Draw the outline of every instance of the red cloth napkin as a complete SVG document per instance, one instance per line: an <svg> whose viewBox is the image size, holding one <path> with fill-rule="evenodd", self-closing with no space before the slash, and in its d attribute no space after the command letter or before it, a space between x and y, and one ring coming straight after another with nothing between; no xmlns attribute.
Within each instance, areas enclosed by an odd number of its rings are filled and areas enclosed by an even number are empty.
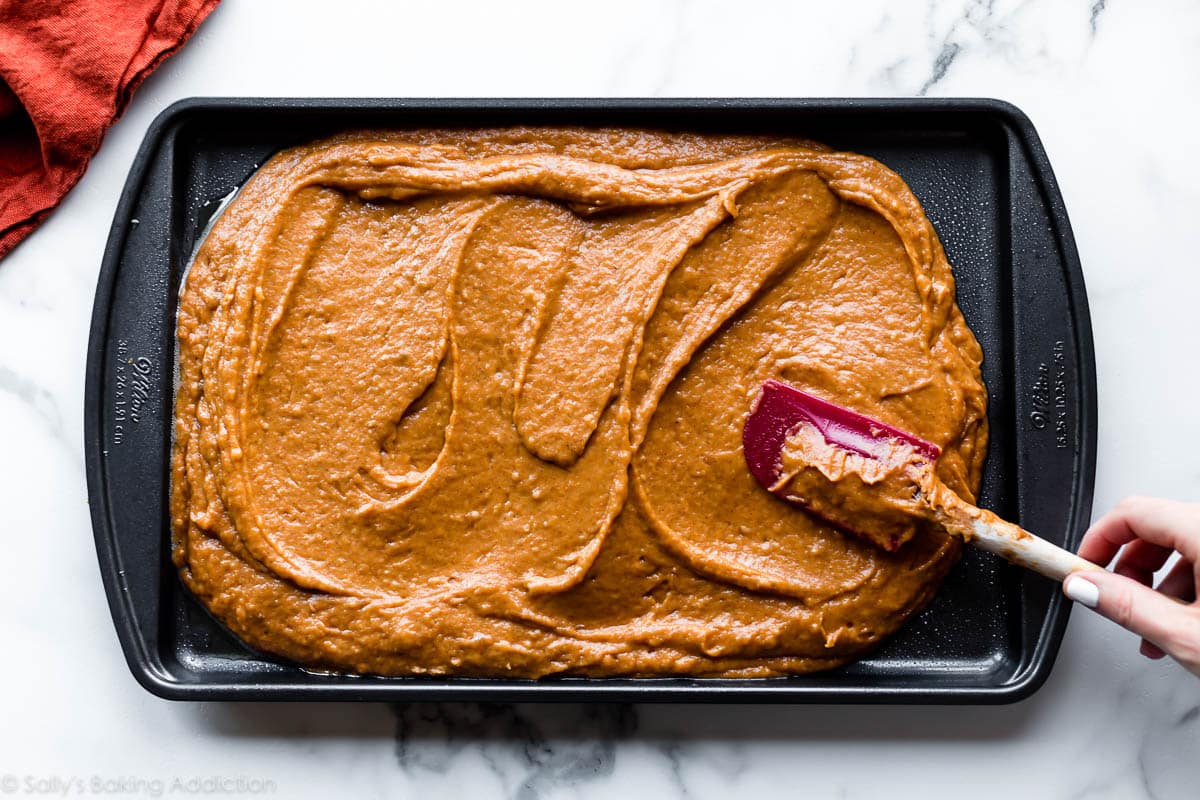
<svg viewBox="0 0 1200 800"><path fill-rule="evenodd" d="M151 71L181 46L217 4L218 0L0 0L0 259L33 230L78 181L108 128L125 108L134 90Z"/></svg>

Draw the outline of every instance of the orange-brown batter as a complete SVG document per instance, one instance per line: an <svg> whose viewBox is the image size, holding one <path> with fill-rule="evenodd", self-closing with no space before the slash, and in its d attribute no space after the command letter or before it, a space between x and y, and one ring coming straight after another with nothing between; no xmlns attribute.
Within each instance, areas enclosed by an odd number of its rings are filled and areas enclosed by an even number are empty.
<svg viewBox="0 0 1200 800"><path fill-rule="evenodd" d="M317 667L388 674L543 675L772 675L828 668L860 656L926 603L960 552L957 540L922 529L896 553L884 553L769 494L750 476L741 453L741 428L761 382L775 377L909 431L942 447L938 477L969 500L977 487L987 439L980 350L955 304L952 275L932 226L900 178L872 159L794 140L610 130L517 128L501 130L355 133L282 152L261 168L214 225L190 269L179 306L180 381L176 409L172 505L176 561L186 584L213 613L251 646Z"/></svg>
<svg viewBox="0 0 1200 800"><path fill-rule="evenodd" d="M898 440L881 439L878 452L867 455L831 445L814 425L802 424L790 434L780 455L780 477L772 490L803 506L818 517L863 537L886 550L896 550L917 534L923 520L929 517L928 495L932 494L934 479L928 459L913 446Z"/></svg>

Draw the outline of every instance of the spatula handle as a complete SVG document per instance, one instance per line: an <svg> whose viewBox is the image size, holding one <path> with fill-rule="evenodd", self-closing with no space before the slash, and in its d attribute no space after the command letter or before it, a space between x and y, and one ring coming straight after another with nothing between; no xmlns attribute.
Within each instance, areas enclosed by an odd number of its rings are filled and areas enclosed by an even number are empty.
<svg viewBox="0 0 1200 800"><path fill-rule="evenodd" d="M971 543L980 548L996 554L1013 563L1027 568L1060 582L1073 572L1089 570L1102 570L1100 566L1088 561L1017 526L988 514L989 519L976 519L973 523Z"/></svg>

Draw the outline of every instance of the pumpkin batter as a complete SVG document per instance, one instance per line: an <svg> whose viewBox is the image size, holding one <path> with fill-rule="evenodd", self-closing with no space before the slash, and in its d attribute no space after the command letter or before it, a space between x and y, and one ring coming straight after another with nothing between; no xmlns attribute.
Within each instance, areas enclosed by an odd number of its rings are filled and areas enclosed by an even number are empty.
<svg viewBox="0 0 1200 800"><path fill-rule="evenodd" d="M832 445L814 425L802 423L790 433L780 454L780 476L771 490L803 506L810 512L842 529L856 534L886 550L896 550L917 534L923 519L928 518L928 506L923 500L933 493L933 476L928 468L929 459L910 444L894 439L881 439L876 450L868 455Z"/></svg>
<svg viewBox="0 0 1200 800"><path fill-rule="evenodd" d="M830 668L862 655L927 603L961 550L958 540L921 528L896 552L884 552L767 493L749 473L740 450L742 425L763 380L777 378L911 432L942 447L936 473L953 491L973 500L986 448L986 397L980 374L981 351L954 302L953 278L935 232L903 180L873 159L798 140L607 129L510 129L354 133L283 151L262 167L217 220L194 259L180 297L172 502L174 557L185 583L213 614L251 646L319 668L371 673L540 677L548 674L766 676Z"/></svg>

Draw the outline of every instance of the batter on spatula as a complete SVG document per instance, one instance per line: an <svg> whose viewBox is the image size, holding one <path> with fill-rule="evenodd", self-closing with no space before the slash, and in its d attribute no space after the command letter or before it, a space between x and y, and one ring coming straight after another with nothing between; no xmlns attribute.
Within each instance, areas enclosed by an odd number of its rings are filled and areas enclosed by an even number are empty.
<svg viewBox="0 0 1200 800"><path fill-rule="evenodd" d="M936 445L880 421L775 380L765 382L742 431L747 467L764 488L850 533L854 533L888 551L896 551L922 528L934 527L1059 582L1078 571L1094 572L1103 568L960 497L938 477L936 463L942 451Z"/></svg>
<svg viewBox="0 0 1200 800"><path fill-rule="evenodd" d="M901 178L873 159L798 140L609 129L512 128L352 133L279 153L259 170L216 222L193 262L178 305L180 384L176 401L172 507L176 562L186 585L212 613L252 647L321 668L396 675L441 674L537 677L551 674L764 676L828 669L864 654L927 603L960 553L960 542L933 528L915 527L895 552L885 552L762 489L742 458L742 428L762 382L777 378L916 434L940 448L936 475L964 499L976 492L987 438L980 349L955 304L953 277L933 228Z"/></svg>

